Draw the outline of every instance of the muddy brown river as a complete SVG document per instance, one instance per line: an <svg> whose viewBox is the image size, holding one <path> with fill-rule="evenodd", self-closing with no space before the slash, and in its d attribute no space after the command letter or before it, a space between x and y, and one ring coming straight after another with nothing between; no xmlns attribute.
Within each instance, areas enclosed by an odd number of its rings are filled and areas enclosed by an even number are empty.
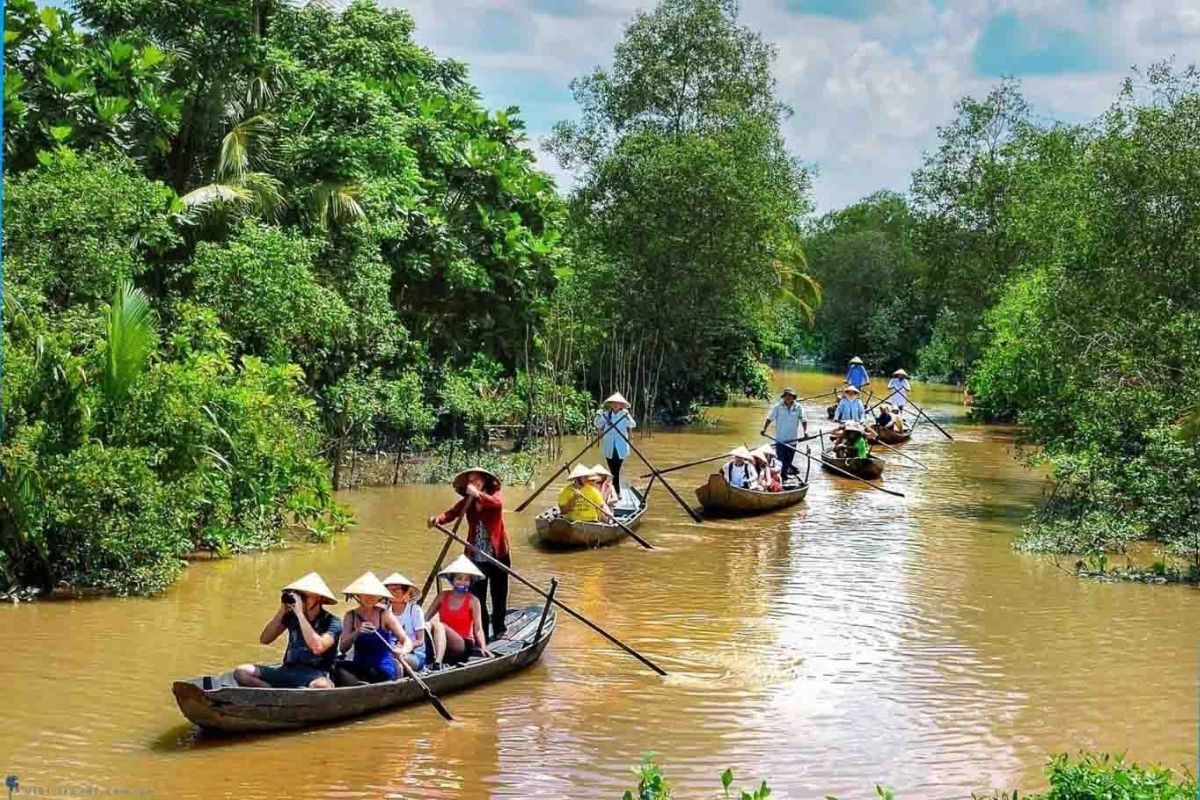
<svg viewBox="0 0 1200 800"><path fill-rule="evenodd" d="M163 597L26 604L0 608L6 641L0 666L0 771L18 776L22 792L66 793L91 786L103 793L178 798L619 798L642 752L655 751L681 798L714 796L720 771L731 764L743 783L765 776L779 797L873 797L875 782L897 788L905 798L966 797L974 790L1042 787L1044 759L1053 752L1100 749L1195 770L1200 593L1190 588L1096 583L1077 580L1051 559L1018 554L1009 545L1044 484L1014 461L1011 431L966 424L958 396L946 387L919 386L913 395L956 439L951 443L926 424L903 449L929 466L925 472L889 455L885 484L906 494L902 500L814 471L807 502L769 516L695 526L658 486L640 532L657 547L649 552L629 542L602 551L543 553L531 544L533 515L552 495L507 518L516 567L533 579L561 578L560 597L649 655L671 673L662 679L565 616L541 663L505 681L444 698L460 722L448 725L423 705L311 731L236 739L201 737L176 711L170 681L277 656L282 649L259 646L256 636L277 605L279 587L314 568L337 590L366 569L423 578L442 540L421 521L453 500L448 488L424 486L366 489L344 495L361 523L353 533L329 543L197 564ZM713 409L714 427L656 434L635 442L661 466L702 458L755 438L766 405L746 403ZM829 389L833 378L815 373L780 373L805 396ZM687 500L709 471L702 465L670 476ZM506 501L514 508L529 489L509 486ZM532 599L515 587L514 604Z"/></svg>

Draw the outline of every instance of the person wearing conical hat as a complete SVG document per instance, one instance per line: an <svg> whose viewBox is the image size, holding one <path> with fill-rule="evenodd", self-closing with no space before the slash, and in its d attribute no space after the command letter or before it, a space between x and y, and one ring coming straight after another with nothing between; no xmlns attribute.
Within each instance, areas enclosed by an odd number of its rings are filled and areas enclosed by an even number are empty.
<svg viewBox="0 0 1200 800"><path fill-rule="evenodd" d="M485 638L482 604L471 588L473 583L485 579L476 563L464 556L460 556L439 573L439 578L446 578L450 587L441 593L437 602L435 614L430 618L430 630L434 645L434 660L431 668L436 670L464 662L476 655L492 657Z"/></svg>
<svg viewBox="0 0 1200 800"><path fill-rule="evenodd" d="M383 579L383 583L391 595L391 608L406 634L413 644L412 652L403 656L414 670L421 671L430 659L430 653L428 647L429 639L426 635L426 620L420 604L420 589L416 584L401 573L396 572Z"/></svg>
<svg viewBox="0 0 1200 800"><path fill-rule="evenodd" d="M282 663L277 665L243 664L234 669L234 678L240 686L267 688L332 688L334 684L330 676L337 656L336 645L342 631L342 622L322 606L337 603L336 597L317 573L313 572L283 587L279 608L260 634L260 643L270 645L284 633L288 633L288 642Z"/></svg>
<svg viewBox="0 0 1200 800"><path fill-rule="evenodd" d="M852 421L861 422L865 415L865 409L860 398L860 391L856 386L850 385L845 388L842 397L839 401L833 417L834 421L844 423Z"/></svg>
<svg viewBox="0 0 1200 800"><path fill-rule="evenodd" d="M891 394L890 398L899 413L902 413L907 403L908 393L911 389L908 373L902 367L894 372L888 383L888 388Z"/></svg>
<svg viewBox="0 0 1200 800"><path fill-rule="evenodd" d="M490 639L502 637L506 633L507 601L509 582L508 573L491 561L488 555L506 566L511 566L511 549L504 523L500 478L482 467L471 467L455 476L451 485L462 498L453 506L441 514L429 518L428 524L431 528L435 523L445 525L465 514L469 530L466 538L470 543L463 551L485 578L472 584L472 589L483 607L485 632L490 632ZM489 611L487 599L490 592L491 606Z"/></svg>
<svg viewBox="0 0 1200 800"><path fill-rule="evenodd" d="M596 464L591 468L593 473L593 480L595 481L606 506L614 509L619 501L619 497L614 487L612 480L612 473L603 464Z"/></svg>
<svg viewBox="0 0 1200 800"><path fill-rule="evenodd" d="M775 451L770 444L765 444L751 451L758 474L757 488L762 491L773 492L782 491L782 463L776 458Z"/></svg>
<svg viewBox="0 0 1200 800"><path fill-rule="evenodd" d="M769 425L775 423L776 455L782 466L781 481L793 472L798 472L793 465L795 453L794 446L800 435L801 426L805 436L809 426L802 407L798 402L795 390L790 386L782 391L779 402L773 405L764 421L760 435L766 436Z"/></svg>
<svg viewBox="0 0 1200 800"><path fill-rule="evenodd" d="M582 464L576 464L569 475L569 481L560 492L558 498L558 508L563 517L571 521L592 522L600 520L607 520L611 510L605 504L598 486L591 480L594 475L592 469Z"/></svg>
<svg viewBox="0 0 1200 800"><path fill-rule="evenodd" d="M865 429L860 422L852 421L846 423L843 429L843 435L837 447L837 453L840 457L865 458L869 456L870 449L866 436Z"/></svg>
<svg viewBox="0 0 1200 800"><path fill-rule="evenodd" d="M343 619L343 631L339 640L339 651L344 654L353 647L352 659L342 659L337 664L338 685L352 685L396 680L398 673L396 659L411 652L414 645L390 609L390 589L372 572L368 571L343 589L343 594L356 600L359 607L347 611Z"/></svg>
<svg viewBox="0 0 1200 800"><path fill-rule="evenodd" d="M870 380L868 373L861 358L856 356L850 360L848 370L846 376L846 383L859 389L868 384Z"/></svg>
<svg viewBox="0 0 1200 800"><path fill-rule="evenodd" d="M595 427L598 432L603 434L601 441L601 449L612 476L615 492L619 495L621 491L620 471L623 461L627 459L630 451L629 439L632 429L638 427L631 413L629 401L619 392L615 392L604 401L602 410L595 417Z"/></svg>
<svg viewBox="0 0 1200 800"><path fill-rule="evenodd" d="M874 424L877 429L881 429L890 430L894 428L896 418L893 412L892 406L888 402L884 402L879 405Z"/></svg>
<svg viewBox="0 0 1200 800"><path fill-rule="evenodd" d="M734 488L753 489L758 481L758 473L753 463L753 455L742 445L728 452L732 459L722 466L721 472L727 483Z"/></svg>

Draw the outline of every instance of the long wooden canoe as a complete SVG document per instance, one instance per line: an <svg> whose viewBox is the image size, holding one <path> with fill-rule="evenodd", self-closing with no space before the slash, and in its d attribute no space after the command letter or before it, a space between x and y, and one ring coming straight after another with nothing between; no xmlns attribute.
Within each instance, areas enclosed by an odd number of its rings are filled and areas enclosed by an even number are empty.
<svg viewBox="0 0 1200 800"><path fill-rule="evenodd" d="M886 444L892 445L905 443L910 440L912 435L911 431L899 432L889 428L882 428L877 425L873 425L870 429L880 441Z"/></svg>
<svg viewBox="0 0 1200 800"><path fill-rule="evenodd" d="M695 490L696 496L706 512L716 515L733 516L747 516L764 513L787 507L803 501L808 491L808 484L802 484L795 488L780 492L772 492L749 490L730 486L721 473L710 474L707 482Z"/></svg>
<svg viewBox="0 0 1200 800"><path fill-rule="evenodd" d="M301 728L360 716L399 706L425 702L426 698L420 687L408 677L389 682L328 689L286 689L242 687L237 685L231 671L217 676L195 678L175 682L172 687L178 706L185 717L206 730L230 733L257 732ZM465 663L434 672L425 670L420 676L435 694L442 696L476 685L497 680L538 661L555 629L556 613L552 608L537 636L544 606L536 605L510 611L506 619L508 635L489 644L494 658L474 658Z"/></svg>
<svg viewBox="0 0 1200 800"><path fill-rule="evenodd" d="M615 544L628 535L618 525L605 521L586 522L570 520L562 516L559 507L555 506L540 514L535 520L535 528L538 539L544 545L562 548L581 548L606 546ZM632 487L624 487L622 491L622 497L614 511L614 516L631 529L637 529L646 508L644 493Z"/></svg>
<svg viewBox="0 0 1200 800"><path fill-rule="evenodd" d="M836 467L864 479L871 480L881 478L884 468L885 462L879 458L871 455L866 458L839 458L830 451L823 451L821 455L822 466L834 474L841 474L830 467Z"/></svg>

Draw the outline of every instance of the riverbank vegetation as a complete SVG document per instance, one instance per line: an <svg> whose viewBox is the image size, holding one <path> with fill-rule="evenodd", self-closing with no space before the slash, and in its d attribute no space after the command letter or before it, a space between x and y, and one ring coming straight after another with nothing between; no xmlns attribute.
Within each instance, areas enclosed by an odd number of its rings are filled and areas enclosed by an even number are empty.
<svg viewBox="0 0 1200 800"><path fill-rule="evenodd" d="M517 109L484 109L464 67L415 44L411 16L358 0L338 14L316 4L196 2L168 15L144 0L77 0L70 11L16 0L6 5L3 436L0 452L0 587L76 587L143 593L168 585L190 550L232 552L279 543L290 531L325 538L349 522L330 492L363 479L363 463L396 477L416 451L421 474L436 478L469 461L494 459L494 442L526 454L550 437L589 428L596 397L620 388L644 419L686 420L705 401L764 390L775 319L816 302L799 250L799 214L807 208L807 176L783 146L771 69L774 53L722 0L670 0L632 22L611 69L576 82L585 117L558 130L554 151L581 171L580 188L567 199L536 165ZM527 476L527 456L505 464L505 477Z"/></svg>
<svg viewBox="0 0 1200 800"><path fill-rule="evenodd" d="M1016 800L1020 797L1033 800L1189 800L1197 795L1197 783L1194 777L1159 766L1144 768L1119 756L1104 754L1083 753L1077 758L1055 755L1047 766L1048 789L1044 792L1026 793L996 791L989 795L974 795L979 800ZM668 800L679 798L652 756L647 755L634 771L637 777L637 789L624 792L623 800ZM743 800L764 800L773 794L766 781L761 781L755 789L732 790L734 775L730 768L720 775L721 793L713 796ZM880 800L894 800L902 795L882 785L876 785L870 795Z"/></svg>
<svg viewBox="0 0 1200 800"><path fill-rule="evenodd" d="M810 346L835 361L859 352L883 369L915 364L923 377L965 380L974 397L974 413L983 419L1021 423L1034 461L1048 465L1055 485L1047 501L1035 513L1020 547L1081 554L1123 550L1134 539L1153 539L1200 578L1200 445L1194 420L1200 403L1200 310L1195 290L1200 273L1200 79L1195 70L1158 66L1131 74L1107 112L1087 124L1045 123L1034 115L1015 81L1003 81L984 99L965 99L913 180L908 198L882 193L816 221L805 240L813 272L827 293Z"/></svg>

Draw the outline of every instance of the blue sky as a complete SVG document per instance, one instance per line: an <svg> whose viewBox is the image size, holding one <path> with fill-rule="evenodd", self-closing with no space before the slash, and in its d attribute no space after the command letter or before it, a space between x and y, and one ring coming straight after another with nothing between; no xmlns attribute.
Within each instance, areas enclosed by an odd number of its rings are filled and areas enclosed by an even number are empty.
<svg viewBox="0 0 1200 800"><path fill-rule="evenodd" d="M779 48L776 72L780 97L796 110L785 129L793 153L819 170L814 189L820 211L843 206L878 188L907 189L910 172L936 143L936 127L950 120L954 101L965 94L984 94L1000 75L1017 75L1041 117L1080 120L1097 115L1111 102L1130 66L1175 57L1182 64L1200 54L1200 0L741 0L741 18ZM465 61L489 106L519 105L535 144L557 120L576 116L568 81L610 60L612 48L635 11L652 7L650 0L380 0L382 4L407 8L417 20L417 39L441 54ZM540 162L567 186L572 179L544 154Z"/></svg>

